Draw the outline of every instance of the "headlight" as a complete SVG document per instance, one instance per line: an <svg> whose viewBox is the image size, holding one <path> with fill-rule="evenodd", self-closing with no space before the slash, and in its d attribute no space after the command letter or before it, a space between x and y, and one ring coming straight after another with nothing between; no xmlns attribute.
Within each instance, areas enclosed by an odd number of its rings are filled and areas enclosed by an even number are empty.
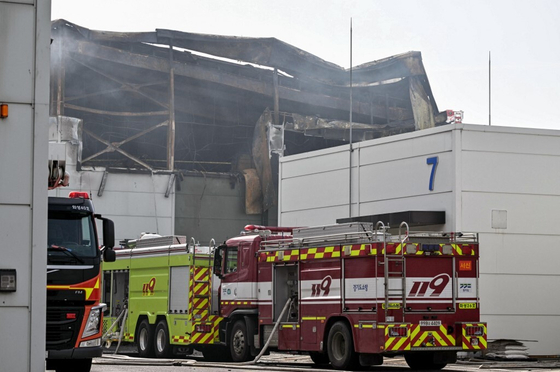
<svg viewBox="0 0 560 372"><path fill-rule="evenodd" d="M101 317L101 313L104 307L105 306L97 306L99 307L92 308L89 314L87 322L83 332L82 337L83 338L89 337L98 333L99 332L99 328Z"/></svg>
<svg viewBox="0 0 560 372"><path fill-rule="evenodd" d="M79 347L93 347L100 346L101 344L101 338L97 338L95 339L81 342Z"/></svg>

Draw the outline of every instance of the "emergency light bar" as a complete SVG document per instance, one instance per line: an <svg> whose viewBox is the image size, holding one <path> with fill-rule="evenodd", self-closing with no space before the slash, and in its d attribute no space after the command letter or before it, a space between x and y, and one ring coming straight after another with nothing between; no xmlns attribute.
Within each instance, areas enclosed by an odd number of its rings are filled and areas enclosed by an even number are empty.
<svg viewBox="0 0 560 372"><path fill-rule="evenodd" d="M69 198L77 198L90 199L89 196L90 195L86 192L80 192L74 191L69 193Z"/></svg>

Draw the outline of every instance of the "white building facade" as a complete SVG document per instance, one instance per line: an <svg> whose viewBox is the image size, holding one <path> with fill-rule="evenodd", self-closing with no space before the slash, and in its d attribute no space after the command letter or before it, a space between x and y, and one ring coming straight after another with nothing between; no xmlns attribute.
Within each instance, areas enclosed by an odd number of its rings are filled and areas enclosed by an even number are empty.
<svg viewBox="0 0 560 372"><path fill-rule="evenodd" d="M345 146L282 158L280 163L279 210L279 226L303 226L332 224L341 219L352 217L395 214L420 211L444 216L444 221L425 224L420 229L471 232L479 233L481 250L480 275L481 318L488 323L489 339L511 339L524 341L531 355L560 355L560 291L556 290L560 284L560 230L556 217L560 210L560 131L456 124L352 144L352 152Z"/></svg>

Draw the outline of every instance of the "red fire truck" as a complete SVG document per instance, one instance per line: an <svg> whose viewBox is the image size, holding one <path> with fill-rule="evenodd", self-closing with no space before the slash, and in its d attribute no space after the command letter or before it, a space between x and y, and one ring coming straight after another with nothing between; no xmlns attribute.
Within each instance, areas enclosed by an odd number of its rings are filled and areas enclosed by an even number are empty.
<svg viewBox="0 0 560 372"><path fill-rule="evenodd" d="M58 371L89 372L91 368L92 358L102 356L101 338L103 311L106 305L100 302L101 261L109 262L115 261L114 242L114 224L111 220L94 213L93 204L87 192L71 192L68 197L48 197L47 271L46 334L46 368ZM68 176L64 170L64 162L49 161L49 189L68 185ZM104 246L100 249L95 220L102 220Z"/></svg>
<svg viewBox="0 0 560 372"><path fill-rule="evenodd" d="M351 223L309 228L292 228L247 226L243 235L228 240L215 251L214 272L221 278L219 313L225 319L220 323L219 340L228 347L233 361L245 361L253 358L266 342L278 350L308 353L316 364L330 364L337 369L350 369L354 367L383 364L383 357L403 356L412 369L440 369L456 361L457 351L477 351L486 348L487 325L479 321L478 273L479 248L477 234L441 233L410 233L405 222L392 236L384 224L380 222L376 226L366 223Z"/></svg>

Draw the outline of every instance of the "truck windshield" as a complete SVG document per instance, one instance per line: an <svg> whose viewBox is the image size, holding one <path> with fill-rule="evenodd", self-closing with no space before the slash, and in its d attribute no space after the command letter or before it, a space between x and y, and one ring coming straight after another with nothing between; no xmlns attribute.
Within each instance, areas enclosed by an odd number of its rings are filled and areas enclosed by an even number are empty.
<svg viewBox="0 0 560 372"><path fill-rule="evenodd" d="M72 213L65 213L49 212L48 227L48 240L49 256L59 256L96 257L98 254L98 248L96 242L92 220L90 214ZM71 252L70 256L67 252Z"/></svg>

